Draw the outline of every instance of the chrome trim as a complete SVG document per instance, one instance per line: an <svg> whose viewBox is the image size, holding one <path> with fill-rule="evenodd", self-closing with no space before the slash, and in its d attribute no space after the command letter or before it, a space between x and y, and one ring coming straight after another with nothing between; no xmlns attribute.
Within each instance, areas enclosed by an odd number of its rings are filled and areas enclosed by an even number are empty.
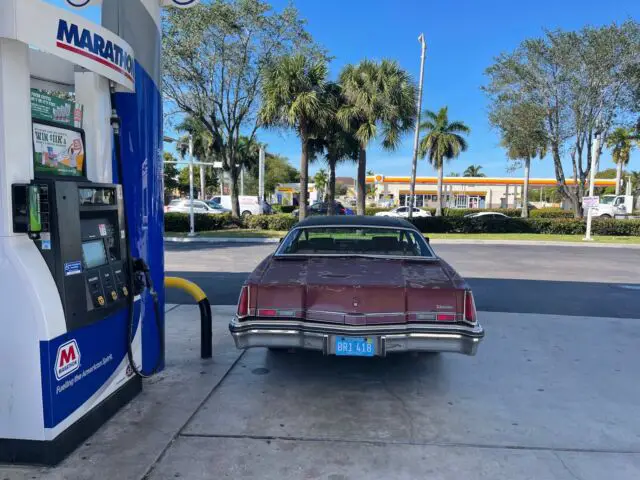
<svg viewBox="0 0 640 480"><path fill-rule="evenodd" d="M322 351L325 354L335 354L335 336L365 336L374 339L376 356L385 356L389 353L396 352L422 351L437 352L454 352L469 355L475 355L479 344L484 336L484 329L478 324L471 326L456 324L419 324L415 323L388 325L372 325L358 326L339 324L341 325L300 321L274 320L273 321L257 320L242 321L234 317L229 326L237 348L242 349L256 347L298 348Z"/></svg>

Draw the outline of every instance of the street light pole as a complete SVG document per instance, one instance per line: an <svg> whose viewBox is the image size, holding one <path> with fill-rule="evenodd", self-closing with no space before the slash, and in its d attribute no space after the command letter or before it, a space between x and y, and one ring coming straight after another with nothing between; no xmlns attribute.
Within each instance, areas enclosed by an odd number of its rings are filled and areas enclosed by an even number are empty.
<svg viewBox="0 0 640 480"><path fill-rule="evenodd" d="M415 203L415 189L417 169L417 163L420 123L423 88L424 64L425 60L426 44L424 37L424 34L421 33L418 39L421 44L421 58L420 71L419 88L417 106L417 113L415 130L413 151L412 164L412 171L410 189L410 197L408 217L411 219L413 215L413 210Z"/></svg>
<svg viewBox="0 0 640 480"><path fill-rule="evenodd" d="M192 135L189 135L189 181L190 201L189 206L190 226L190 230L188 236L192 237L196 235L195 231L194 212L194 174L193 167L194 169L193 158L193 139Z"/></svg>
<svg viewBox="0 0 640 480"><path fill-rule="evenodd" d="M593 198L594 194L595 180L598 166L600 142L601 142L601 132L596 132L592 147L590 179L589 192L589 196ZM592 217L593 208L589 207L587 216L586 235L584 240L591 241Z"/></svg>
<svg viewBox="0 0 640 480"><path fill-rule="evenodd" d="M265 193L264 189L265 175L265 149L261 145L259 152L259 171L258 169L259 177L258 191L259 211L261 214L264 213L263 209L264 201L263 203Z"/></svg>

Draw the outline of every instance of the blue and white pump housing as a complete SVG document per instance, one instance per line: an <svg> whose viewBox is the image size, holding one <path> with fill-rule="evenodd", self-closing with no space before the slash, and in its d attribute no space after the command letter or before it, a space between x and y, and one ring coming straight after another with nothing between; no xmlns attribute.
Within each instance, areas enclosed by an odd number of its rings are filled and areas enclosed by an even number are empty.
<svg viewBox="0 0 640 480"><path fill-rule="evenodd" d="M0 0L0 366L0 446L4 440L52 442L124 385L131 376L123 334L126 328L126 314L122 311L104 320L72 332L67 331L60 295L50 271L33 241L26 234L13 232L12 184L29 184L34 178L31 102L31 89L75 92L75 101L84 106L86 177L91 182L123 184L129 228L128 235L132 255L143 259L150 268L160 302L160 311L164 311L162 123L161 75L161 9L170 6L185 8L195 4L198 0L65 0L70 7L81 8L101 4L103 25L98 25L73 12L55 6L43 0ZM136 364L149 372L161 357L156 321L143 321L134 338L133 349ZM112 84L116 86L115 104L121 123L123 178L117 178L112 141L110 92ZM135 303L136 318L153 317L152 299L144 293ZM65 362L65 370L56 371L56 364Z"/></svg>

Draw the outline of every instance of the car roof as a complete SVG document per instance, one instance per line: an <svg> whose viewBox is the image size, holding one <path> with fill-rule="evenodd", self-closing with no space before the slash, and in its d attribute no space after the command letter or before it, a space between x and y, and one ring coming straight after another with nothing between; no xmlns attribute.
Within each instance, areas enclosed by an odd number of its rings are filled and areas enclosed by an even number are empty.
<svg viewBox="0 0 640 480"><path fill-rule="evenodd" d="M294 225L301 228L308 227L337 226L352 226L375 227L390 227L418 230L413 224L401 218L381 216L367 216L345 215L339 216L311 216Z"/></svg>

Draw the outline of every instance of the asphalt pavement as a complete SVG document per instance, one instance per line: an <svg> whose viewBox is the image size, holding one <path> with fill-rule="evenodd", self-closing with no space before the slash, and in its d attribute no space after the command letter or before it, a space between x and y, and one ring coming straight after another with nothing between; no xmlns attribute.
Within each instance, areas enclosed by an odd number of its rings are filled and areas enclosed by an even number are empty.
<svg viewBox="0 0 640 480"><path fill-rule="evenodd" d="M455 267L460 274L465 277L473 289L478 310L494 312L552 314L575 316L637 318L640 311L640 250L636 249L545 246L465 245L435 245L436 252ZM196 282L206 293L212 304L229 305L236 303L241 285L256 265L276 248L268 244L177 244L167 243L165 265L168 275L177 275ZM193 303L188 296L178 291L167 291L167 303Z"/></svg>

